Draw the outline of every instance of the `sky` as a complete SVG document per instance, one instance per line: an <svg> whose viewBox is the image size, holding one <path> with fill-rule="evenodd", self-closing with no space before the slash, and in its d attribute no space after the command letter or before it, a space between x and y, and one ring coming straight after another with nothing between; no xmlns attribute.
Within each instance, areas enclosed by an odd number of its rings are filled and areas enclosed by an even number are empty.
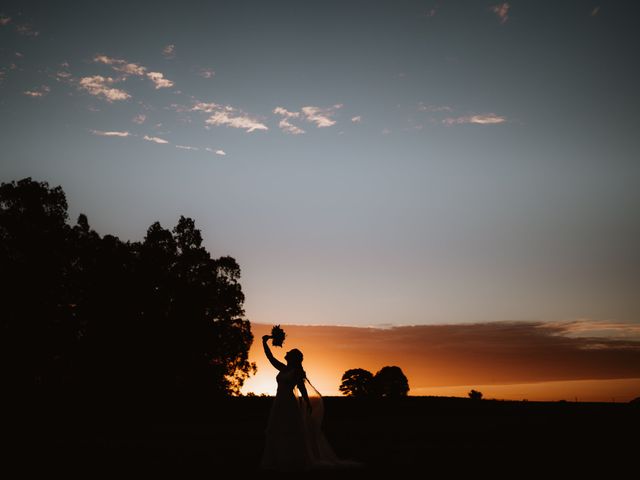
<svg viewBox="0 0 640 480"><path fill-rule="evenodd" d="M212 255L231 255L241 264L246 316L255 324L312 325L391 331L395 327L505 323L564 325L572 322L593 325L579 334L640 340L637 329L640 322L640 175L638 123L640 72L638 58L640 6L624 1L344 1L299 2L237 1L197 2L10 2L0 2L0 181L29 177L65 188L72 222L83 212L97 232L140 241L154 220L171 228L182 214L194 218ZM605 380L595 367L560 378L509 377L508 382ZM417 389L479 383L452 375L451 380L421 381ZM639 378L638 372L612 369L605 378ZM623 356L640 345L605 344Z"/></svg>

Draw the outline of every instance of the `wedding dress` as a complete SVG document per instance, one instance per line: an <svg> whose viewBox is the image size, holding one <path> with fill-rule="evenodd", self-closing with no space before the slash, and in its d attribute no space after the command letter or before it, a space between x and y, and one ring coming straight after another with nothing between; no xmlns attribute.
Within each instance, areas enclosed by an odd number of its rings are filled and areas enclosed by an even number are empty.
<svg viewBox="0 0 640 480"><path fill-rule="evenodd" d="M282 369L276 377L278 386L276 395L270 412L266 434L266 443L261 462L261 468L285 471L296 471L320 468L335 468L358 467L358 463L339 459L328 442L321 429L324 412L322 397L299 369ZM298 387L299 383L306 387L311 406L310 413Z"/></svg>

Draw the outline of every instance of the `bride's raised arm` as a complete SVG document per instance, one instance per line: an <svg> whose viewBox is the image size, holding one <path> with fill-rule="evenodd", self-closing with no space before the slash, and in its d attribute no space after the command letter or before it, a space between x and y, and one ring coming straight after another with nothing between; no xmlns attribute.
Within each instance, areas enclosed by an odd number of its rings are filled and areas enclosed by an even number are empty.
<svg viewBox="0 0 640 480"><path fill-rule="evenodd" d="M274 367L280 371L286 368L286 365L276 359L273 355L267 343L270 337L269 335L265 335L262 337L262 341L265 354L270 362Z"/></svg>

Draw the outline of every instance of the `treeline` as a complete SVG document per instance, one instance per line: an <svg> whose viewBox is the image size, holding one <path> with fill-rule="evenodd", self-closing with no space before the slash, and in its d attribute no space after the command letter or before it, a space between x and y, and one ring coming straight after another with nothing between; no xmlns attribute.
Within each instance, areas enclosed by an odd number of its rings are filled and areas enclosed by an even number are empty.
<svg viewBox="0 0 640 480"><path fill-rule="evenodd" d="M68 390L81 389L129 396L149 396L168 391L185 390L219 395L238 394L243 382L256 369L248 360L248 351L253 339L249 321L244 318L244 297L239 280L241 272L237 262L228 256L213 259L202 243L202 236L191 218L182 217L171 231L156 223L151 224L142 242L123 241L112 235L101 236L91 228L86 215L80 215L75 225L69 225L66 198L63 189L27 178L0 185L0 302L1 334L0 345L2 385L7 394L45 388Z"/></svg>
<svg viewBox="0 0 640 480"><path fill-rule="evenodd" d="M357 368L348 370L343 374L339 388L343 395L353 397L366 397L375 398L384 397L391 398L408 396L409 388L408 378L405 376L400 367L394 366L385 366L374 375L369 371L361 368Z"/></svg>

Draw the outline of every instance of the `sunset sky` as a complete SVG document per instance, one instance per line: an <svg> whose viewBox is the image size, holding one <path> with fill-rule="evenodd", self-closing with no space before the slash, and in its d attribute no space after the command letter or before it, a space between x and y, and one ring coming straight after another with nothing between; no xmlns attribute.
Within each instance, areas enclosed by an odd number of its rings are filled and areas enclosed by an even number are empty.
<svg viewBox="0 0 640 480"><path fill-rule="evenodd" d="M358 366L375 371L387 364L399 364L408 375L413 394L458 394L473 385L502 398L628 399L640 395L640 138L638 134L640 6L626 1L320 1L234 1L198 2L59 2L3 1L0 5L0 181L29 177L65 188L72 221L83 211L96 231L138 241L155 220L171 228L182 214L194 218L212 255L232 255L241 265L246 312L259 338L271 324L294 325L287 347L301 346L322 390L334 394L342 371ZM244 391L273 392L273 372L264 364ZM251 355L262 362L258 340Z"/></svg>

